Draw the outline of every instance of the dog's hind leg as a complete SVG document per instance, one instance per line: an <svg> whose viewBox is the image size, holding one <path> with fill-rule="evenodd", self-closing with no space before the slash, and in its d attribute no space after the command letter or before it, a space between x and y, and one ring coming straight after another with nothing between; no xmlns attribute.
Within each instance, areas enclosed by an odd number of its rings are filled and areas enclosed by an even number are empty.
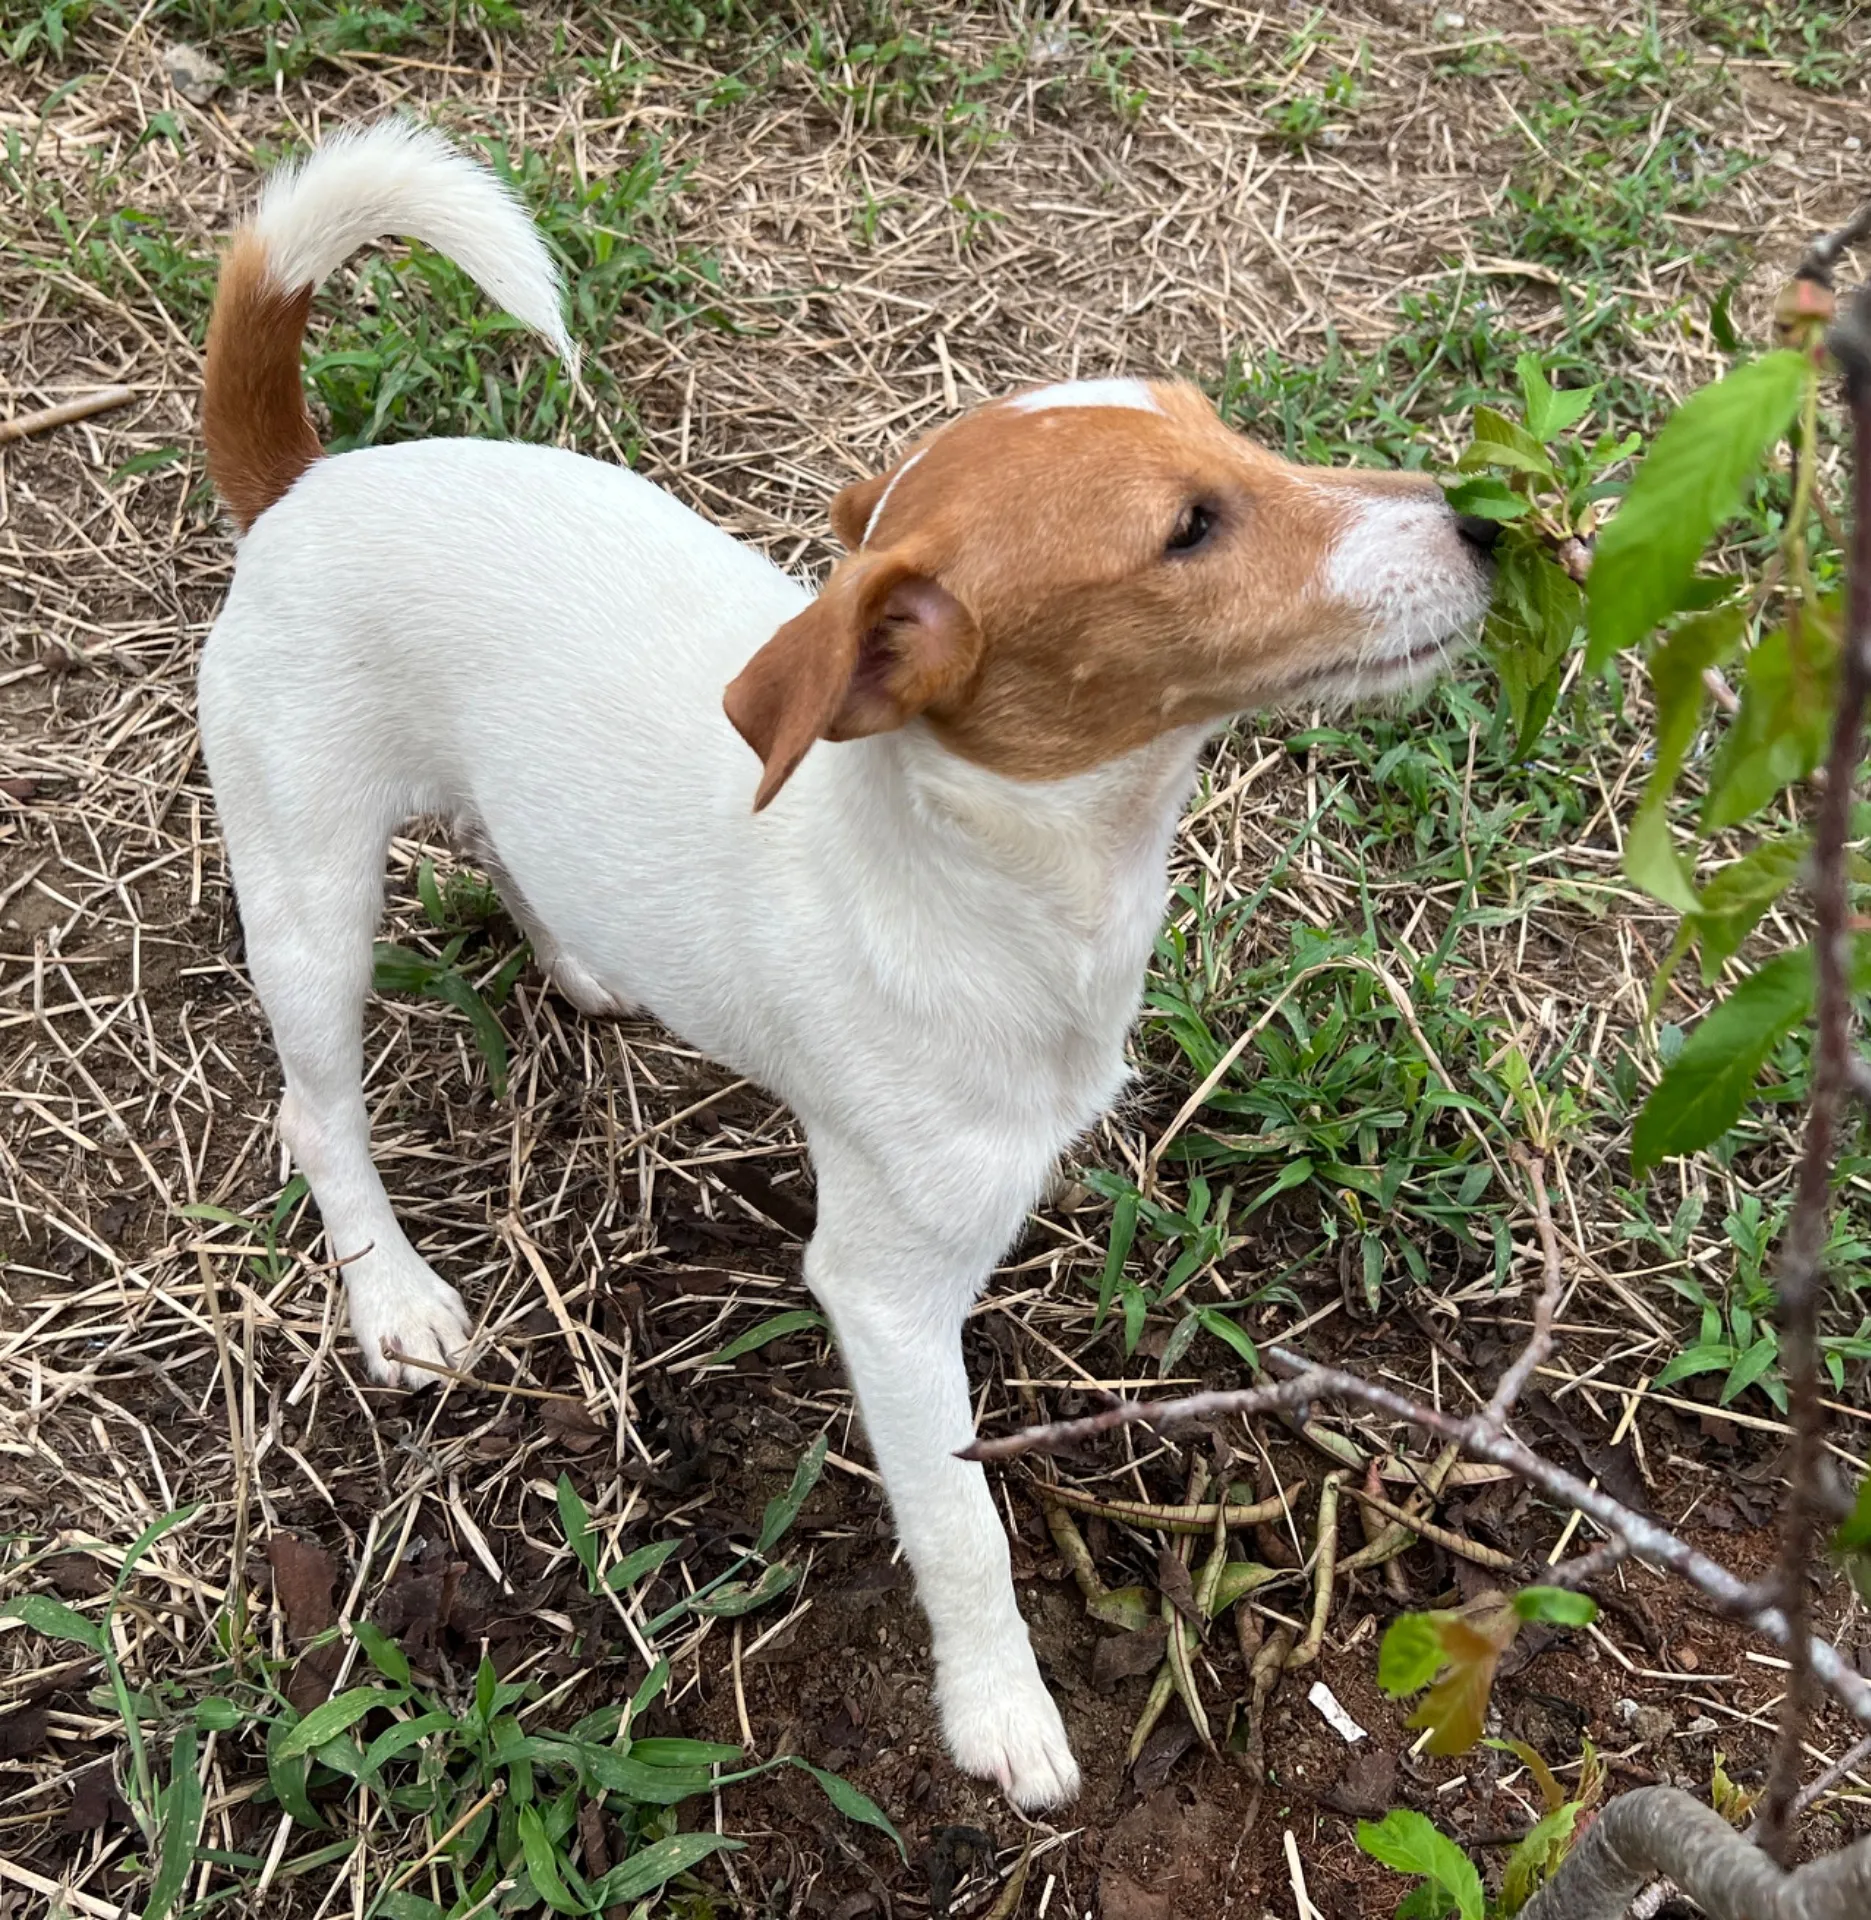
<svg viewBox="0 0 1871 1920"><path fill-rule="evenodd" d="M412 1388L433 1384L435 1374L391 1360L392 1351L432 1363L451 1364L470 1339L471 1322L459 1294L435 1275L405 1239L370 1155L369 1122L362 1085L364 1005L372 975L372 940L382 908L384 854L391 829L412 809L350 795L281 793L295 784L288 769L256 763L236 746L213 757L216 795L233 874L250 971L270 1024L285 1078L279 1130L318 1203L330 1254L344 1274L352 1330L373 1380Z"/></svg>

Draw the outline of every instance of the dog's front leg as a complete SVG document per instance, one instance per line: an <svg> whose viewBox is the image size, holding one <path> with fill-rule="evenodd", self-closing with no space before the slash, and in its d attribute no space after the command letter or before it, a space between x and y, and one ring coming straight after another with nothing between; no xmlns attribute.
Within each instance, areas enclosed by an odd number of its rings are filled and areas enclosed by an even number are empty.
<svg viewBox="0 0 1871 1920"><path fill-rule="evenodd" d="M946 1745L964 1770L998 1781L1022 1808L1053 1806L1075 1794L1080 1778L1060 1716L1040 1675L1013 1588L1007 1539L981 1466L954 1457L975 1435L961 1344L961 1324L992 1263L967 1232L941 1243L896 1219L881 1186L840 1157L820 1155L814 1142L819 1178L819 1225L805 1257L807 1283L828 1314L857 1395L864 1424L933 1634L937 1699Z"/></svg>

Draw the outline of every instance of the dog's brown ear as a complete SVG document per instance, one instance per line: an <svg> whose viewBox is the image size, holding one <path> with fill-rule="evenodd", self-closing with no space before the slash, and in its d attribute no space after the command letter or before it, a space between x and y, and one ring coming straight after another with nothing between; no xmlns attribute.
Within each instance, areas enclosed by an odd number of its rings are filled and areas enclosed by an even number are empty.
<svg viewBox="0 0 1871 1920"><path fill-rule="evenodd" d="M829 509L829 517L833 532L848 552L856 552L861 545L875 511L894 475L887 473L847 485L834 496Z"/></svg>
<svg viewBox="0 0 1871 1920"><path fill-rule="evenodd" d="M889 555L843 561L811 607L781 628L727 688L723 705L732 724L763 762L763 772L754 803L756 813L771 802L818 738L843 741L894 729L966 684L980 660L981 632L967 608L927 572L903 556Z"/></svg>

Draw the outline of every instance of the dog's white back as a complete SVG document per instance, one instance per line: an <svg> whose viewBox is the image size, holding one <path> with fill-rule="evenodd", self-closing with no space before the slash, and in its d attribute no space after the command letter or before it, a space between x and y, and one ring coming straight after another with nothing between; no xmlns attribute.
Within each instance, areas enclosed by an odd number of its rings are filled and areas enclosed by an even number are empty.
<svg viewBox="0 0 1871 1920"><path fill-rule="evenodd" d="M1069 1796L1078 1774L1015 1605L1005 1537L980 1469L953 1458L973 1435L959 1325L1064 1148L1115 1096L1164 892L1166 852L1203 738L1226 713L1283 693L1332 698L1420 681L1484 598L1485 570L1434 489L1404 478L1300 473L1228 434L1188 389L1125 380L1038 390L939 429L893 471L840 494L832 519L852 551L817 598L635 474L544 448L446 440L320 458L298 387L297 345L312 282L352 246L387 230L430 238L563 348L549 264L507 195L437 137L395 126L342 142L275 187L230 254L210 342L206 425L215 480L246 531L233 588L202 660L201 725L254 974L286 1071L281 1132L312 1185L372 1376L416 1387L472 1343L466 1307L405 1240L370 1158L360 1039L387 836L415 812L447 814L486 861L557 984L588 1012L643 1006L697 1047L779 1092L805 1125L819 1191L805 1278L833 1322L935 1638L938 1698L951 1751L1032 1807Z"/></svg>

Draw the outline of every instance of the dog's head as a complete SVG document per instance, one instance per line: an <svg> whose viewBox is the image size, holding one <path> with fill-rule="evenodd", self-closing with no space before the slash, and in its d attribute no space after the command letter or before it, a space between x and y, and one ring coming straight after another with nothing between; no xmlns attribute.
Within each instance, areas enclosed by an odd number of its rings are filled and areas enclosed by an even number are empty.
<svg viewBox="0 0 1871 1920"><path fill-rule="evenodd" d="M924 438L891 472L843 489L831 504L832 527L849 550L812 606L781 629L726 690L726 714L764 763L755 808L771 801L816 739L847 740L900 727L919 715L956 755L1019 780L1049 780L1084 771L1170 731L1258 707L1336 701L1404 691L1433 677L1447 646L1483 612L1488 590L1487 529L1457 519L1434 482L1418 475L1298 468L1225 427L1197 389L1179 383L1111 380L1039 388L978 409Z"/></svg>

